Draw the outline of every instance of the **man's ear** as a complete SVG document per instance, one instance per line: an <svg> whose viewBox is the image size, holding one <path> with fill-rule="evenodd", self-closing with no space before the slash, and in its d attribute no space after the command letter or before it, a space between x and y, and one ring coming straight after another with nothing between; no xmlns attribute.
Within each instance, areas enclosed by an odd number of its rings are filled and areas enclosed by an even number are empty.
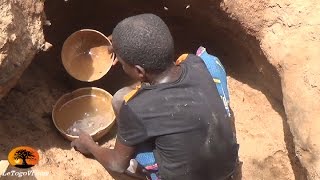
<svg viewBox="0 0 320 180"><path fill-rule="evenodd" d="M135 65L135 69L137 74L138 74L138 77L141 82L143 82L147 80L146 77L146 72L144 68L138 65Z"/></svg>

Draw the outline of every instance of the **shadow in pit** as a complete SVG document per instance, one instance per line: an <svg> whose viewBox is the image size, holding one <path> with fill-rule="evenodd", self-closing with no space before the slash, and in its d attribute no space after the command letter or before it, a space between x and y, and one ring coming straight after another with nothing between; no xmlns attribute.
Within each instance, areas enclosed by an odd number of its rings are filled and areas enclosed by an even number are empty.
<svg viewBox="0 0 320 180"><path fill-rule="evenodd" d="M282 113L278 113L281 115L283 122L283 127L284 135L286 146L289 156L290 162L292 166L294 175L296 180L304 180L308 179L308 174L307 170L301 163L298 157L295 155L296 153L295 147L293 139L294 138L292 133L291 133L289 125L287 122L286 116L284 112L284 110Z"/></svg>

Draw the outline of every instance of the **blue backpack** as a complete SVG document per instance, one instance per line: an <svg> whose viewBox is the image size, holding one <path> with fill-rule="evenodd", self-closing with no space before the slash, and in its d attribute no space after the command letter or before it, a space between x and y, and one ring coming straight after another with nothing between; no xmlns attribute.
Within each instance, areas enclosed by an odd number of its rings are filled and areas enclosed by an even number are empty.
<svg viewBox="0 0 320 180"><path fill-rule="evenodd" d="M219 94L221 98L223 101L227 114L229 117L231 116L229 104L230 100L227 82L227 79L226 72L223 66L218 58L214 56L207 53L206 48L205 48L201 46L201 47L198 48L196 55L200 57L203 60L215 83Z"/></svg>

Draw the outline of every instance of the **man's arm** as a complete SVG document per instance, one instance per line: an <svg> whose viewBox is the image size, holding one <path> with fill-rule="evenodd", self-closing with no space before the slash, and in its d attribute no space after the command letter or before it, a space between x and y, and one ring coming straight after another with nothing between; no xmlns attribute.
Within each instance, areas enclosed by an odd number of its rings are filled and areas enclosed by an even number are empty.
<svg viewBox="0 0 320 180"><path fill-rule="evenodd" d="M102 166L109 170L114 171L112 172L124 173L125 171L128 167L131 159L135 151L135 147L127 146L123 144L119 141L117 139L114 149L110 149L101 147L95 143L89 134L82 132L79 137L79 139L74 140L71 144L72 148L73 147L80 152L87 155L91 154L100 162Z"/></svg>
<svg viewBox="0 0 320 180"><path fill-rule="evenodd" d="M123 144L119 141L117 139L114 149L110 149L101 147L94 143L89 148L89 150L96 159L98 161L107 169L118 173L124 173L127 168L129 167L130 161L135 151L134 147L127 146Z"/></svg>

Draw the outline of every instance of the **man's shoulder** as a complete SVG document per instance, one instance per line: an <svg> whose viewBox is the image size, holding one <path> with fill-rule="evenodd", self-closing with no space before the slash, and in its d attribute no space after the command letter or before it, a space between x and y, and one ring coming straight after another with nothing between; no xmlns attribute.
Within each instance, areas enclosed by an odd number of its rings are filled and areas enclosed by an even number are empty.
<svg viewBox="0 0 320 180"><path fill-rule="evenodd" d="M177 59L176 63L177 65L182 64L189 64L198 63L202 63L202 59L200 57L193 54L183 54Z"/></svg>
<svg viewBox="0 0 320 180"><path fill-rule="evenodd" d="M135 95L127 102L124 104L128 106L133 110L137 110L144 109L147 107L158 105L160 103L156 103L159 102L161 100L162 94L163 92L160 91L156 92L157 90L152 89L152 90L141 88L141 89L137 91Z"/></svg>
<svg viewBox="0 0 320 180"><path fill-rule="evenodd" d="M199 63L204 64L203 60L198 56L197 56L193 54L188 54L187 59L186 57L186 62L193 63Z"/></svg>

